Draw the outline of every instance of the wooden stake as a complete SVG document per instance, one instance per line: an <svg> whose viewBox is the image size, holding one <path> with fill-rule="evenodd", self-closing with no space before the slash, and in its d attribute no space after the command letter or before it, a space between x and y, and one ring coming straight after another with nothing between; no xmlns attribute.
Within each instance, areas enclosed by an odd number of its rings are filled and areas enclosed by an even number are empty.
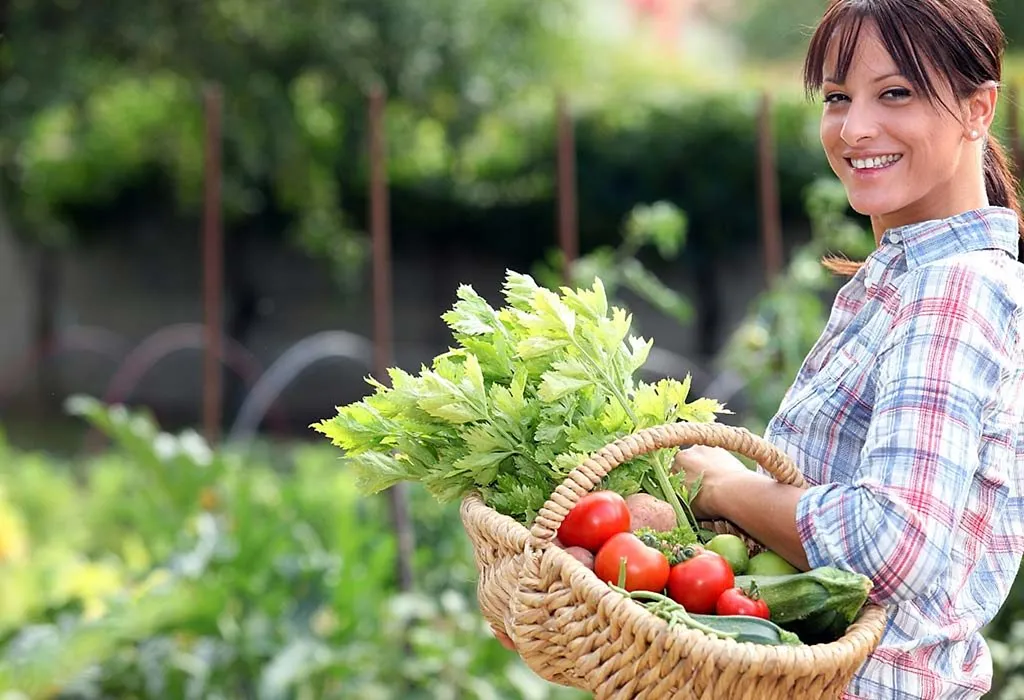
<svg viewBox="0 0 1024 700"><path fill-rule="evenodd" d="M566 98L560 92L556 99L557 129L558 144L557 152L558 236L565 263L564 278L567 285L571 282L571 269L579 254L579 241L577 199L575 136L573 120L568 108Z"/></svg>
<svg viewBox="0 0 1024 700"><path fill-rule="evenodd" d="M213 83L204 89L205 133L204 196L203 234L202 239L204 329L205 334L203 362L203 422L206 439L212 444L219 442L222 414L223 392L221 367L223 322L222 317L223 275L223 236L221 215L222 209L222 126L223 98L220 86Z"/></svg>
<svg viewBox="0 0 1024 700"><path fill-rule="evenodd" d="M759 171L761 226L762 243L764 247L766 284L770 285L781 270L783 261L783 248L781 228L781 221L774 139L772 124L772 107L770 95L765 91L762 96L759 118Z"/></svg>
<svg viewBox="0 0 1024 700"><path fill-rule="evenodd" d="M369 102L370 160L370 175L369 212L373 257L372 261L374 325L374 372L377 380L387 383L387 369L391 365L392 331L392 274L386 144L384 121L386 98L383 88L377 87L371 91ZM389 502L399 550L396 569L400 590L407 592L412 590L414 581L413 560L415 553L415 537L409 511L406 485L400 483L388 489Z"/></svg>

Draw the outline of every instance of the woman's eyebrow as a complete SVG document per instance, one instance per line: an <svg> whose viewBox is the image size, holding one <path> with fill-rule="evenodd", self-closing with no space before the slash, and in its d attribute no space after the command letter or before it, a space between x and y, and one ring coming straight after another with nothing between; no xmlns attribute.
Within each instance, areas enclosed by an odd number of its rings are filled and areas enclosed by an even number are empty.
<svg viewBox="0 0 1024 700"><path fill-rule="evenodd" d="M896 77L905 79L905 76L901 72L897 71L880 76L873 79L873 82L881 82ZM825 76L823 81L835 84L841 84L841 81L834 77L830 76Z"/></svg>

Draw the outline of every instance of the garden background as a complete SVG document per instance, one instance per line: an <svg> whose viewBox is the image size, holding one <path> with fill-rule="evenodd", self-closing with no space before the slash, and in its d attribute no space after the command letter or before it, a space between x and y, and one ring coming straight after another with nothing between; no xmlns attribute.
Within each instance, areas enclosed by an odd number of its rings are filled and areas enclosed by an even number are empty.
<svg viewBox="0 0 1024 700"><path fill-rule="evenodd" d="M693 378L693 393L725 401L734 412L726 421L760 431L822 326L839 282L817 263L827 251L863 258L873 245L864 223L850 211L817 143L818 103L802 94L799 56L822 0L268 0L0 2L0 496L0 698L559 698L577 695L539 680L491 637L474 605L475 569L457 511L412 488L373 497L359 496L342 457L307 427L370 390L363 378L391 365L413 371L449 346L442 315L466 283L495 303L506 268L529 273L548 286L601 279L655 348L645 374ZM1024 699L1024 580L988 631L998 673L993 698ZM1024 85L1024 4L995 1L1011 42L997 132L1020 160L1018 85Z"/></svg>

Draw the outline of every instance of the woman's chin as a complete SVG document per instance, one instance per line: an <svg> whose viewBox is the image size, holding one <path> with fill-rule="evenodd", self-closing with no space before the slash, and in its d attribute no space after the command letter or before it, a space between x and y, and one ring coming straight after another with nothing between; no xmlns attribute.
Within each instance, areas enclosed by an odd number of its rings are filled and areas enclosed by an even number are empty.
<svg viewBox="0 0 1024 700"><path fill-rule="evenodd" d="M852 196L848 195L848 200L852 209L857 213L863 216L870 217L883 217L896 209L891 202L887 202L874 198L863 198Z"/></svg>

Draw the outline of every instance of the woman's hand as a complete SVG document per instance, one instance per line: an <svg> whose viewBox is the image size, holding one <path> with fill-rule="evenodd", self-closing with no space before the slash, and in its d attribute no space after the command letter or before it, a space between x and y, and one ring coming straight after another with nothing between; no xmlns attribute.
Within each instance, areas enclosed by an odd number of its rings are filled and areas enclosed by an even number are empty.
<svg viewBox="0 0 1024 700"><path fill-rule="evenodd" d="M696 518L703 519L716 519L724 516L718 503L716 497L721 495L722 485L729 477L737 474L750 472L744 464L730 452L722 448L699 445L695 445L679 451L675 456L672 467L673 472L682 472L684 477L683 481L688 487L703 474L703 478L697 496L690 504Z"/></svg>
<svg viewBox="0 0 1024 700"><path fill-rule="evenodd" d="M504 631L500 630L493 625L491 625L491 629L494 635L501 644L507 649L512 651L516 651L516 647L511 639Z"/></svg>
<svg viewBox="0 0 1024 700"><path fill-rule="evenodd" d="M697 497L691 502L691 508L698 519L719 519L731 522L780 555L800 570L807 571L810 567L796 525L796 510L803 489L777 482L769 476L750 470L731 453L722 448L696 445L678 452L674 459L673 470L684 474L684 483L690 486L701 474L703 478Z"/></svg>

